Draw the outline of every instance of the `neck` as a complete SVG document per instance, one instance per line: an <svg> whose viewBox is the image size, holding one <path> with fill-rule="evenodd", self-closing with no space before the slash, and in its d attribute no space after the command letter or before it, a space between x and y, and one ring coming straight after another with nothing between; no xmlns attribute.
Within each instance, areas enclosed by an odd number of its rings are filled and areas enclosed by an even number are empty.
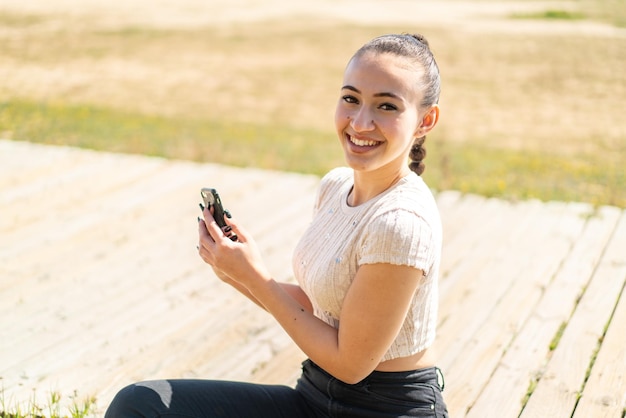
<svg viewBox="0 0 626 418"><path fill-rule="evenodd" d="M411 171L407 168L389 175L381 176L380 173L354 171L354 185L352 190L348 196L348 206L357 206L362 204L377 196L396 184L399 180L407 175Z"/></svg>

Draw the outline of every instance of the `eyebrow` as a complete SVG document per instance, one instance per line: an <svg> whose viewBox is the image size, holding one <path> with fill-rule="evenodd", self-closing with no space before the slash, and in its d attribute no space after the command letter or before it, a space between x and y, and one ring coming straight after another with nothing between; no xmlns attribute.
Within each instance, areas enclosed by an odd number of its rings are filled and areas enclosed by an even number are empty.
<svg viewBox="0 0 626 418"><path fill-rule="evenodd" d="M394 98L400 100L402 100L402 98L395 94L390 92L380 92L382 93L377 93L372 96L377 97L389 97ZM345 89L353 91L359 94L362 94L360 90L353 86L349 85L344 85L341 90Z"/></svg>

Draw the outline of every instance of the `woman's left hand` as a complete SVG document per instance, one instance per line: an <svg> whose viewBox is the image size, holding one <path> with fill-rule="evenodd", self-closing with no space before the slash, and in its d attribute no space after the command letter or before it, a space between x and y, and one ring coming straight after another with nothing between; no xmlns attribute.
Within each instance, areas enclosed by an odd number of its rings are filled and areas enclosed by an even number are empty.
<svg viewBox="0 0 626 418"><path fill-rule="evenodd" d="M250 235L231 218L225 218L228 225L238 237L238 241L231 241L217 224L209 210L205 208L203 212L204 219L200 219L198 223L199 237L198 251L200 256L205 262L213 267L214 271L219 272L218 276L223 282L227 278L237 282L246 287L252 286L259 280L269 280L271 277L265 265L255 242Z"/></svg>

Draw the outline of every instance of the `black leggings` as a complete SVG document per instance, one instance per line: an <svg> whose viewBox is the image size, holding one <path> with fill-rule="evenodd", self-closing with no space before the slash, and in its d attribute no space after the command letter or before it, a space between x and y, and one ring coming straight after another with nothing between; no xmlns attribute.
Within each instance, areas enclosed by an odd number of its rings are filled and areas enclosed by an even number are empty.
<svg viewBox="0 0 626 418"><path fill-rule="evenodd" d="M441 394L442 386L439 382L440 372L436 367L406 372L374 372L364 380L354 385L348 385L334 378L308 359L303 364L303 372L295 388L279 385L265 385L237 382L210 380L162 380L142 382L130 385L120 391L113 400L106 413L105 418L207 417L254 418L300 418L352 417L369 418L414 417L447 418L448 414Z"/></svg>

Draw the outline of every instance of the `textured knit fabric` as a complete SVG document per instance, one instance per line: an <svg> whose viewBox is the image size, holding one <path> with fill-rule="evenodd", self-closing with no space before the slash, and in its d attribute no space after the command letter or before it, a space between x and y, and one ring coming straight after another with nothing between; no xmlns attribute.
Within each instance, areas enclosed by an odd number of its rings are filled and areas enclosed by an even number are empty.
<svg viewBox="0 0 626 418"><path fill-rule="evenodd" d="M441 221L433 195L421 178L412 172L383 193L356 207L347 206L347 198L353 186L353 171L348 168L337 168L328 173L321 181L314 209L313 220L294 251L293 264L296 279L313 304L315 316L338 329L343 301L359 267L365 264L385 263L410 266L424 271L425 276L416 291L401 331L380 361L412 355L432 345L435 335L438 301L438 289L437 284L441 251Z"/></svg>

